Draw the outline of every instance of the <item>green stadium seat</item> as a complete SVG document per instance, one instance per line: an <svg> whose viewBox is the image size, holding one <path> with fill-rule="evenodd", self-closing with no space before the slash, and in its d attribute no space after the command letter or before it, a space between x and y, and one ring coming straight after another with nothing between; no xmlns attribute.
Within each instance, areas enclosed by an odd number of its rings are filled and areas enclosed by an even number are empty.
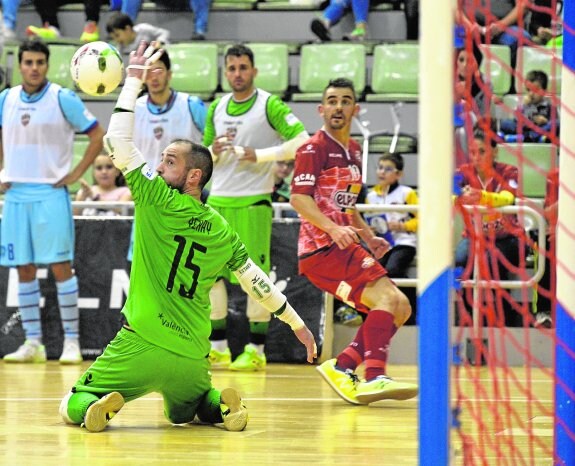
<svg viewBox="0 0 575 466"><path fill-rule="evenodd" d="M254 53L254 59L258 72L255 81L256 86L273 94L283 97L287 90L289 85L288 45L283 43L252 43L247 44ZM221 85L224 92L231 92L231 88L225 76L225 67L222 67Z"/></svg>
<svg viewBox="0 0 575 466"><path fill-rule="evenodd" d="M491 84L495 95L502 96L510 91L512 78L511 71L511 55L509 46L497 45L490 45L484 44L480 46L483 57L480 70L484 75L487 82Z"/></svg>
<svg viewBox="0 0 575 466"><path fill-rule="evenodd" d="M171 84L174 89L196 95L205 100L210 100L218 86L218 46L214 43L180 43L167 46L171 61L172 77Z"/></svg>
<svg viewBox="0 0 575 466"><path fill-rule="evenodd" d="M293 94L292 101L321 101L322 93L329 80L339 77L344 77L353 81L358 98L363 93L366 82L366 63L365 48L362 44L348 43L332 43L328 44L310 44L302 46L300 53L299 86L300 93Z"/></svg>
<svg viewBox="0 0 575 466"><path fill-rule="evenodd" d="M553 50L535 47L520 47L518 50L518 57L516 70L519 76L524 79L528 72L534 70L540 70L545 72L549 79L547 90L550 93L555 93L560 94L561 90L561 73L562 67L561 63L562 55L562 49ZM519 84L517 89L520 93L523 90Z"/></svg>
<svg viewBox="0 0 575 466"><path fill-rule="evenodd" d="M398 43L396 44L383 44L375 47L373 53L373 60L371 86L373 93L366 96L366 101L417 101L419 92L418 88L419 70L419 45L415 43Z"/></svg>
<svg viewBox="0 0 575 466"><path fill-rule="evenodd" d="M551 144L533 143L525 143L523 144L499 144L498 151L497 160L501 162L510 164L518 167L519 173L519 192L523 197L536 198L542 198L545 196L546 182L546 177L550 169L558 165L558 147Z"/></svg>

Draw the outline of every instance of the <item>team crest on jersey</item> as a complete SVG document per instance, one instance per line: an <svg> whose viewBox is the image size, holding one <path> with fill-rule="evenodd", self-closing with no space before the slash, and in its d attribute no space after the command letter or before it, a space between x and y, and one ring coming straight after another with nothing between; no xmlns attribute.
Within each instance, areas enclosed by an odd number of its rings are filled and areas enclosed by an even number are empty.
<svg viewBox="0 0 575 466"><path fill-rule="evenodd" d="M237 134L237 127L233 126L231 126L226 129L226 137L230 140L236 139L235 138Z"/></svg>
<svg viewBox="0 0 575 466"><path fill-rule="evenodd" d="M371 267L375 264L375 260L374 258L370 256L371 257L365 257L362 261L361 268L363 269L367 269Z"/></svg>
<svg viewBox="0 0 575 466"><path fill-rule="evenodd" d="M153 130L155 139L160 140L162 137L164 132L162 127L155 127Z"/></svg>
<svg viewBox="0 0 575 466"><path fill-rule="evenodd" d="M150 180L152 180L157 176L157 172L148 166L148 164L144 164L141 170L141 172L143 175L144 176Z"/></svg>
<svg viewBox="0 0 575 466"><path fill-rule="evenodd" d="M21 122L23 126L27 126L29 123L31 118L30 114L26 113L21 116Z"/></svg>

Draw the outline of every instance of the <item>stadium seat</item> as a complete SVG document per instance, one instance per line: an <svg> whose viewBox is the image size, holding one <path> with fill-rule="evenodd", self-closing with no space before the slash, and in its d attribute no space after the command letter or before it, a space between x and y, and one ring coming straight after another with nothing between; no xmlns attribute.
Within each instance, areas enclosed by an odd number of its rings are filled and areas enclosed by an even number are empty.
<svg viewBox="0 0 575 466"><path fill-rule="evenodd" d="M535 47L520 47L518 50L517 70L518 75L524 79L528 72L534 70L540 70L545 72L549 79L547 90L550 93L555 93L560 94L561 90L561 65L562 49L553 50ZM518 92L523 91L518 85Z"/></svg>
<svg viewBox="0 0 575 466"><path fill-rule="evenodd" d="M512 78L511 71L511 55L509 47L501 45L490 45L484 44L480 46L483 57L480 70L484 75L486 81L491 84L495 95L502 96L510 91Z"/></svg>
<svg viewBox="0 0 575 466"><path fill-rule="evenodd" d="M419 45L414 43L398 43L396 44L384 44L374 47L371 86L373 93L366 96L366 101L418 101L419 59Z"/></svg>
<svg viewBox="0 0 575 466"><path fill-rule="evenodd" d="M321 101L323 90L330 80L339 77L344 77L353 81L358 99L364 91L366 80L366 61L364 45L352 43L333 43L329 44L310 44L302 46L300 54L299 85L299 93L293 94L292 101Z"/></svg>
<svg viewBox="0 0 575 466"><path fill-rule="evenodd" d="M520 194L525 197L534 198L542 198L545 196L546 182L546 176L550 169L558 165L558 150L556 146L550 144L534 143L525 143L523 144L499 144L498 151L497 160L501 162L517 166L519 170L519 182Z"/></svg>
<svg viewBox="0 0 575 466"><path fill-rule="evenodd" d="M288 88L289 82L288 45L281 43L252 43L247 44L254 53L254 59L258 72L255 81L256 86L273 94L283 97ZM232 92L227 80L224 74L225 70L222 66L221 84L224 92Z"/></svg>
<svg viewBox="0 0 575 466"><path fill-rule="evenodd" d="M218 48L217 44L211 43L180 43L167 46L171 61L172 77L171 84L174 89L196 95L205 100L210 100L218 86Z"/></svg>

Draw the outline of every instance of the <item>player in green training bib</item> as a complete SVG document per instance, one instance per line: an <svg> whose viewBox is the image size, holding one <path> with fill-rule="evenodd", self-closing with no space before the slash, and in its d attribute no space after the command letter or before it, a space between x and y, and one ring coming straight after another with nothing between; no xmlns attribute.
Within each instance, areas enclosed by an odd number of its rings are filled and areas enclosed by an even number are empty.
<svg viewBox="0 0 575 466"><path fill-rule="evenodd" d="M210 148L214 158L214 172L208 202L226 219L239 235L249 254L265 273L270 273L270 260L272 215L271 197L274 187L274 165L275 161L294 160L296 149L310 137L301 122L281 99L255 86L254 81L257 74L252 50L244 45L234 45L225 51L225 76L233 92L217 99L210 105L205 126L203 143ZM249 342L242 353L231 364L231 355L227 341L226 319L228 310L226 286L220 279L211 291L212 315L212 327L210 359L214 368L229 368L238 371L252 371L264 369L266 364L264 349L270 317L269 313L248 296L246 310L250 325ZM234 276L223 270L222 277L236 284Z"/></svg>
<svg viewBox="0 0 575 466"><path fill-rule="evenodd" d="M135 233L136 237L128 299L122 311L127 322L101 355L79 379L60 404L60 413L65 421L72 424L82 424L91 432L100 432L125 403L152 392L159 392L164 398L164 411L168 420L176 424L189 423L197 419L203 423L222 424L227 430L238 431L246 427L248 416L239 394L232 388L219 391L212 387L208 355L210 348L210 290L224 267L228 268L249 295L266 309L291 326L296 336L306 346L308 362L312 362L316 354L314 337L299 316L263 271L250 259L240 238L221 215L200 201L201 190L210 179L213 167L212 156L207 148L183 139L175 140L164 150L157 171L150 169L133 142L134 108L148 69L161 55L154 42L149 48L143 42L137 51L131 55L125 84L120 95L105 138L106 147L116 165L124 174L134 197L136 222Z"/></svg>

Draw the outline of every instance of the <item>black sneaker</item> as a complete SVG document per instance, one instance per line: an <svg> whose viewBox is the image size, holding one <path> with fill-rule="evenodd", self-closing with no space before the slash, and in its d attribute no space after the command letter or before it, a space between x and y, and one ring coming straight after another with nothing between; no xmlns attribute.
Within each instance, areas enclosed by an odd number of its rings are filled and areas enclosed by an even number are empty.
<svg viewBox="0 0 575 466"><path fill-rule="evenodd" d="M322 41L331 41L331 37L328 29L320 18L316 18L312 20L310 27L313 33Z"/></svg>
<svg viewBox="0 0 575 466"><path fill-rule="evenodd" d="M206 40L205 35L200 33L193 33L191 39L191 40L198 41L202 41Z"/></svg>
<svg viewBox="0 0 575 466"><path fill-rule="evenodd" d="M553 324L553 322L550 313L545 311L540 311L536 313L534 328L538 328L542 327L545 328L552 328Z"/></svg>

